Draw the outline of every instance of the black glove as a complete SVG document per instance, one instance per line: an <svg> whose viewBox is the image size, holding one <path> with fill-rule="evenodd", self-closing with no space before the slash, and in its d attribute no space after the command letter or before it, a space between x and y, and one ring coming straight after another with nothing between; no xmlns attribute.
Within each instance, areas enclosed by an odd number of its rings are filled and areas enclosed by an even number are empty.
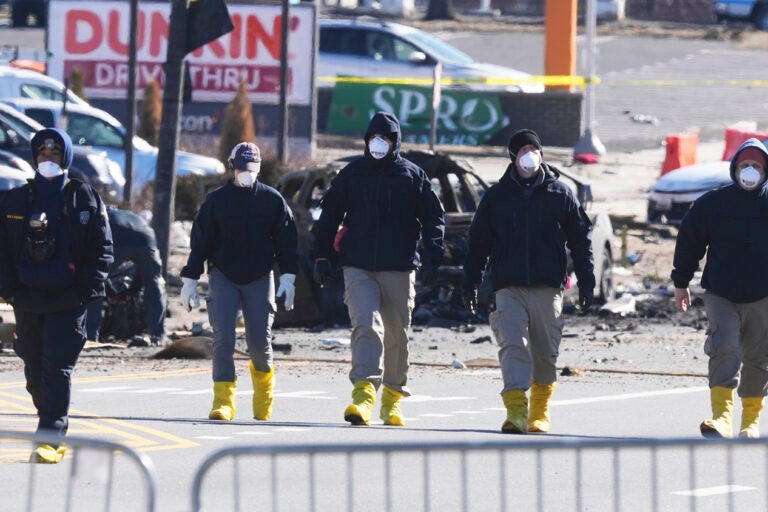
<svg viewBox="0 0 768 512"><path fill-rule="evenodd" d="M315 260L313 276L316 283L323 287L328 285L330 283L332 276L332 268L331 263L328 259L324 258L319 258Z"/></svg>
<svg viewBox="0 0 768 512"><path fill-rule="evenodd" d="M584 312L588 311L593 302L594 298L593 291L592 289L583 289L579 288L579 306L583 313Z"/></svg>
<svg viewBox="0 0 768 512"><path fill-rule="evenodd" d="M477 313L478 300L478 291L476 286L470 286L465 286L463 290L463 302L466 309L472 317Z"/></svg>
<svg viewBox="0 0 768 512"><path fill-rule="evenodd" d="M421 284L424 286L430 286L434 284L437 280L439 276L439 270L437 266L427 265L422 267L421 274Z"/></svg>

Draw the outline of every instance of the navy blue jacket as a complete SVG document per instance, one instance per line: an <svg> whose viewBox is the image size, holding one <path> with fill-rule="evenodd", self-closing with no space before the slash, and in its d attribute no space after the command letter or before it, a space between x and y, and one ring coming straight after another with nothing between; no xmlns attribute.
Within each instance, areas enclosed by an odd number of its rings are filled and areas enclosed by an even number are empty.
<svg viewBox="0 0 768 512"><path fill-rule="evenodd" d="M227 184L209 193L195 217L191 234L191 250L187 263L179 274L183 277L199 279L204 270L204 263L219 270L231 281L237 284L246 284L254 281L269 273L277 261L281 273L296 274L298 269L296 225L291 211L284 199L275 189L256 181L252 188L237 187L231 179Z"/></svg>
<svg viewBox="0 0 768 512"><path fill-rule="evenodd" d="M21 310L45 313L68 310L105 295L104 282L113 259L113 249L111 233L104 204L92 187L77 180L68 180L66 174L48 181L39 174L27 184L9 191L0 203L0 295L13 302L14 307ZM41 263L32 263L27 255L26 241L30 214L45 211L49 220L49 228L56 238L55 257Z"/></svg>
<svg viewBox="0 0 768 512"><path fill-rule="evenodd" d="M743 189L735 182L735 161L739 153L747 147L756 147L768 157L766 147L756 139L751 139L742 145L731 160L731 176L734 182L704 194L696 200L683 218L677 236L671 277L676 288L687 288L702 258L707 255L701 281L702 287L714 294L736 303L750 303L768 297L768 273L761 270L768 260L768 184L750 192Z"/></svg>
<svg viewBox="0 0 768 512"><path fill-rule="evenodd" d="M438 266L443 256L444 212L439 200L432 190L430 181L423 169L400 155L401 133L399 123L393 114L379 112L372 118L365 136L366 142L373 133L387 134L393 142L393 149L381 160L373 159L366 145L364 156L353 161L341 170L322 199L322 214L313 227L314 235L313 255L317 258L332 258L334 238L341 223L346 229L340 244L339 262L341 266L349 266L372 271L409 271L419 268L422 257L425 265ZM419 255L416 247L421 238L423 254Z"/></svg>
<svg viewBox="0 0 768 512"><path fill-rule="evenodd" d="M546 286L563 289L567 279L567 262L566 245L570 249L579 287L590 291L595 287L594 264L591 243L591 223L569 187L560 181L557 168L542 162L543 178L526 190L510 173L517 173L512 162L500 181L485 193L473 219L469 236L469 250L464 267L466 285L478 286L489 257L494 291L511 286Z"/></svg>

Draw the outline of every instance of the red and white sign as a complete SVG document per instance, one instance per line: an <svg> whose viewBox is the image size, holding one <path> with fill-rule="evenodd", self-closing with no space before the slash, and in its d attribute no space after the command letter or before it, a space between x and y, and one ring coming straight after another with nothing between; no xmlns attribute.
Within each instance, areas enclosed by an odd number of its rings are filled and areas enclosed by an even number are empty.
<svg viewBox="0 0 768 512"><path fill-rule="evenodd" d="M195 101L230 102L241 83L245 83L252 103L277 104L279 100L282 9L280 5L227 4L235 29L187 56ZM127 97L130 6L128 1L84 1L50 0L47 44L50 55L47 69L50 76L62 80L76 68L83 69L85 78L85 94L92 98L123 98ZM144 88L152 76L164 88L163 65L166 59L171 4L142 1L139 5L137 44L137 96L141 97ZM290 11L288 50L288 101L294 105L309 105L311 100L314 54L314 10L312 6L292 5Z"/></svg>

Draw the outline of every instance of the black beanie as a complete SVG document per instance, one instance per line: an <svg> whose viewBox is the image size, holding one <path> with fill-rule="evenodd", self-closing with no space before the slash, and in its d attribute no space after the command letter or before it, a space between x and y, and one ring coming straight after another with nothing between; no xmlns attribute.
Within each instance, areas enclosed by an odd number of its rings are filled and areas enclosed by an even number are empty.
<svg viewBox="0 0 768 512"><path fill-rule="evenodd" d="M529 144L534 146L541 151L542 147L539 137L535 132L529 129L523 129L516 132L509 138L508 149L510 157L513 161L515 160L518 152L522 147Z"/></svg>

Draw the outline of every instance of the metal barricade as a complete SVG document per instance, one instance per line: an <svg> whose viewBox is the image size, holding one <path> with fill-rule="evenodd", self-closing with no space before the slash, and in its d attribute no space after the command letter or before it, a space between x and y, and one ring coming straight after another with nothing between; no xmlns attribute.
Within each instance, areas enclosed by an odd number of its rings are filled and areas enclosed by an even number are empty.
<svg viewBox="0 0 768 512"><path fill-rule="evenodd" d="M238 511L242 510L299 511L532 511L707 511L768 510L768 441L755 439L713 440L697 439L544 440L541 436L515 437L506 442L442 442L371 444L233 446L207 456L195 474L192 490L192 511Z"/></svg>
<svg viewBox="0 0 768 512"><path fill-rule="evenodd" d="M6 512L43 510L50 511L141 511L154 512L156 499L156 479L153 463L148 457L118 443L74 436L61 437L4 430L0 430L0 510ZM57 445L63 442L68 447L64 459L56 465L28 463L33 450L40 443Z"/></svg>

